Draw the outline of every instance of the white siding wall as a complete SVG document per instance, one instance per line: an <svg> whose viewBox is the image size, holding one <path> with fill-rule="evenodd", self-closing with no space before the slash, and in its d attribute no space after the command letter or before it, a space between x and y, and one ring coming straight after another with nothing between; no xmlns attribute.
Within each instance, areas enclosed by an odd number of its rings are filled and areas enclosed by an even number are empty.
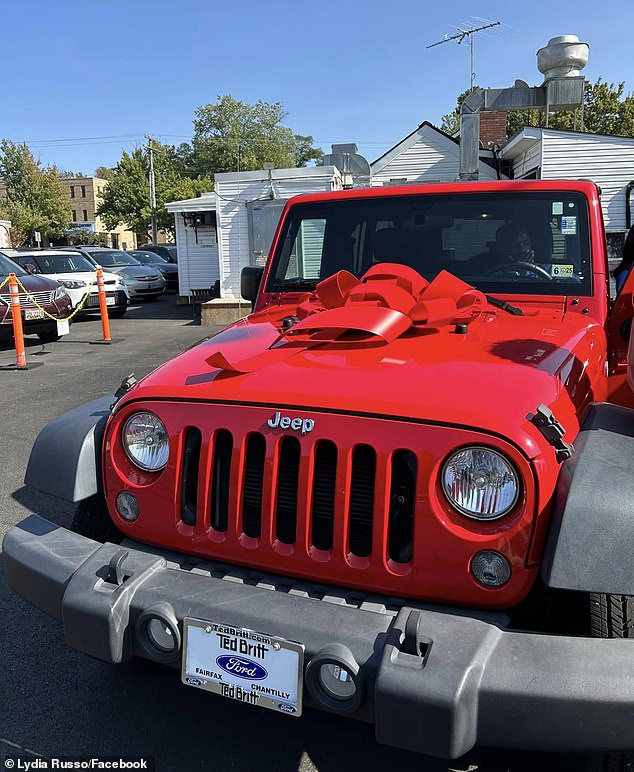
<svg viewBox="0 0 634 772"><path fill-rule="evenodd" d="M545 130L543 132L543 154L542 179L573 179L584 178L593 180L601 187L603 212L607 231L622 231L626 230L625 215L625 190L627 183L634 179L634 138L609 137L602 135L574 135Z"/></svg>
<svg viewBox="0 0 634 772"><path fill-rule="evenodd" d="M197 228L197 240L194 228L184 224L182 213L175 213L176 239L178 245L179 257L178 267L179 273L179 294L185 296L190 295L192 289L209 289L220 277L218 255L218 245L216 241L216 232L214 228L207 226Z"/></svg>
<svg viewBox="0 0 634 772"><path fill-rule="evenodd" d="M240 298L240 275L242 268L250 264L247 202L268 197L272 189L266 172L248 172L244 173L215 175L216 208L218 224L221 297ZM283 200L306 193L326 192L340 188L339 174L331 167L319 167L314 169L292 170L273 170L273 184L276 198Z"/></svg>
<svg viewBox="0 0 634 772"><path fill-rule="evenodd" d="M540 141L536 140L533 145L516 158L513 163L513 175L514 179L518 179L522 178L527 174L537 169L537 178L541 178L539 169L542 163L541 154L542 145Z"/></svg>
<svg viewBox="0 0 634 772"><path fill-rule="evenodd" d="M455 181L459 174L459 146L452 143L452 147L448 148L448 141L442 137L434 137L430 132L418 136L417 141L390 160L381 170L372 173L371 186L382 186L390 183L391 179L405 178L409 182ZM490 166L480 163L480 180L496 180L497 174Z"/></svg>

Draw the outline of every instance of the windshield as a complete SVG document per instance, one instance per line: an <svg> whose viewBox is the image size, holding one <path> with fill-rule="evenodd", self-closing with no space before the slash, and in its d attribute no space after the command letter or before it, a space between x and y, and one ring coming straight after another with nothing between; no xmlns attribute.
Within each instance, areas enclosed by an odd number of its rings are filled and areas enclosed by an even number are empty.
<svg viewBox="0 0 634 772"><path fill-rule="evenodd" d="M374 264L388 262L410 265L430 281L443 268L486 293L590 296L592 291L588 212L585 196L575 192L533 192L513 191L415 195L328 201L297 205L291 209L282 231L267 288L271 291L313 288L317 282L344 268L359 277Z"/></svg>
<svg viewBox="0 0 634 772"><path fill-rule="evenodd" d="M46 274L88 272L95 273L95 267L89 260L79 253L61 253L57 254L22 254L15 258L24 268L28 265L34 265L40 273Z"/></svg>
<svg viewBox="0 0 634 772"><path fill-rule="evenodd" d="M153 252L147 251L134 250L134 251L130 253L136 260L143 264L166 264L167 260L161 256Z"/></svg>
<svg viewBox="0 0 634 772"><path fill-rule="evenodd" d="M11 273L15 273L16 275L23 276L29 274L22 267L0 252L0 275L5 276Z"/></svg>
<svg viewBox="0 0 634 772"><path fill-rule="evenodd" d="M91 251L87 250L96 262L103 267L109 267L131 265L138 265L139 263L132 256L125 252L117 250L100 250Z"/></svg>

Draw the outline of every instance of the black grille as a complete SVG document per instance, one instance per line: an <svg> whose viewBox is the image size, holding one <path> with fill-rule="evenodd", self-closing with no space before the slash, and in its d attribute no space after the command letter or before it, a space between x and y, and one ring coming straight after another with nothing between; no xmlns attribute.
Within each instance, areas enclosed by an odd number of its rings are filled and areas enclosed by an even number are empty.
<svg viewBox="0 0 634 772"><path fill-rule="evenodd" d="M276 523L276 535L280 542L287 544L292 544L296 541L298 483L301 452L300 442L295 437L287 437L281 442L277 486Z"/></svg>
<svg viewBox="0 0 634 772"><path fill-rule="evenodd" d="M351 553L359 557L368 557L372 550L372 531L376 466L376 453L369 445L359 445L353 451L352 469L350 495L350 509L349 540Z"/></svg>
<svg viewBox="0 0 634 772"><path fill-rule="evenodd" d="M253 433L248 440L247 445L243 485L243 531L248 537L256 538L260 536L261 532L263 479L266 445L263 435Z"/></svg>
<svg viewBox="0 0 634 772"><path fill-rule="evenodd" d="M312 513L312 543L317 549L328 550L332 548L333 542L333 533L335 498L335 489L337 458L337 449L333 442L325 440L317 444L315 453L313 487Z"/></svg>
<svg viewBox="0 0 634 772"><path fill-rule="evenodd" d="M212 465L211 510L211 526L219 531L228 531L229 498L231 465L231 459L233 447L233 439L231 433L226 430L222 430L217 433L215 441Z"/></svg>
<svg viewBox="0 0 634 772"><path fill-rule="evenodd" d="M390 497L389 504L389 542L388 547L389 557L397 563L408 563L412 558L414 511L416 489L417 461L415 454L407 450L400 450L395 452L392 459Z"/></svg>
<svg viewBox="0 0 634 772"><path fill-rule="evenodd" d="M184 448L181 495L181 521L188 525L196 525L199 464L201 445L201 432L195 428L190 428L187 432Z"/></svg>

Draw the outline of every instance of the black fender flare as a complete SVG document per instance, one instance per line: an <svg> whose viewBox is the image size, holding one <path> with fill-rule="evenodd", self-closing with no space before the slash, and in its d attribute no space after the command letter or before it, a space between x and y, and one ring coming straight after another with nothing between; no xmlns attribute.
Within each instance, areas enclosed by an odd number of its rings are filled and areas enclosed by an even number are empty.
<svg viewBox="0 0 634 772"><path fill-rule="evenodd" d="M84 404L55 418L43 428L36 439L30 454L25 477L25 484L45 493L73 502L78 502L102 491L101 459L104 430L116 397L110 394Z"/></svg>
<svg viewBox="0 0 634 772"><path fill-rule="evenodd" d="M634 410L611 404L605 403L593 405L575 442L576 454L563 464L557 488L554 512L542 562L542 576L547 586L569 590L621 595L634 595Z"/></svg>

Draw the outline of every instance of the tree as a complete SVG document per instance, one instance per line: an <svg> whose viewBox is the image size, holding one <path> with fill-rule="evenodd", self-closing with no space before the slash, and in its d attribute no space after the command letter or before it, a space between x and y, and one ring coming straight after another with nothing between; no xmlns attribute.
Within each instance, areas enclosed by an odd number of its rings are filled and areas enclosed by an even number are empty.
<svg viewBox="0 0 634 772"><path fill-rule="evenodd" d="M102 201L96 213L102 217L108 230L122 224L134 231L147 237L152 218L152 210L150 206L149 161L147 150L139 147L130 153L124 151L113 172L112 177L104 191ZM194 197L196 193L208 191L213 188L213 182L210 178L200 177L194 179L181 176L174 147L155 142L153 143L154 153L154 162L157 224L159 228L172 232L174 227L173 215L165 211L165 202Z"/></svg>
<svg viewBox="0 0 634 772"><path fill-rule="evenodd" d="M288 116L281 103L270 103L259 101L253 105L244 103L226 95L218 97L217 103L201 106L195 111L194 134L191 145L183 143L178 150L183 172L190 175L213 174L223 172L262 169L265 163L271 163L277 168L304 166L313 160L318 161L323 157L323 151L312 146L313 137L294 134L292 130L281 123Z"/></svg>
<svg viewBox="0 0 634 772"><path fill-rule="evenodd" d="M585 81L583 104L583 131L600 134L634 137L634 94L630 93L624 96L625 82L616 84L604 82L600 76L595 84ZM507 135L511 136L526 126L545 126L544 114L537 110L509 111L507 121ZM581 111L549 113L549 128L567 130L582 129ZM442 118L442 130L451 134L458 130L461 104L471 91L467 90L458 96L456 108Z"/></svg>
<svg viewBox="0 0 634 772"><path fill-rule="evenodd" d="M104 166L100 166L95 169L94 176L100 178L104 179L110 182L114 175L114 169L111 167Z"/></svg>
<svg viewBox="0 0 634 772"><path fill-rule="evenodd" d="M1 203L3 214L11 220L16 242L33 244L35 240L34 234L37 230L45 237L60 238L71 223L71 207L58 171L55 166L43 167L33 156L26 144L19 144L4 138L0 144L0 176L7 188Z"/></svg>

